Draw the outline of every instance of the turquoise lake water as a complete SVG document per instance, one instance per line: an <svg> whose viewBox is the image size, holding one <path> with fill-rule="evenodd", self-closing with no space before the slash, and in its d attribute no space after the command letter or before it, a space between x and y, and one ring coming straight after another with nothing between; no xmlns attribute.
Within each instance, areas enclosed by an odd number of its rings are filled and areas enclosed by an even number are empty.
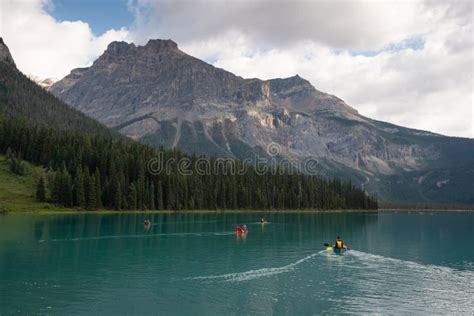
<svg viewBox="0 0 474 316"><path fill-rule="evenodd" d="M9 214L0 216L0 314L41 314L64 315L88 314L107 315L142 315L146 314L213 315L245 314L306 315L323 313L444 314L474 314L474 212L392 212L362 213L298 213L154 214ZM323 243L333 242L338 234L353 249L342 256L324 250ZM248 236L236 236L233 230L237 223L249 225ZM270 222L263 226L257 222L263 216ZM147 217L152 226L147 230L142 223Z"/></svg>

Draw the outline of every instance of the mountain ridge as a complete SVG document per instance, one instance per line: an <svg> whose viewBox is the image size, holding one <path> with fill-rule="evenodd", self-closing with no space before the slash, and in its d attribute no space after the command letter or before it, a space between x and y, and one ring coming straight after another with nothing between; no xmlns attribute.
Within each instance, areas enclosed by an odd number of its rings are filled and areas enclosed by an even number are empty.
<svg viewBox="0 0 474 316"><path fill-rule="evenodd" d="M246 79L206 63L179 50L177 44L170 40L151 40L143 46L121 42L112 42L103 54L89 67L77 69L51 87L52 92L69 104L123 134L147 144L168 147L177 147L191 153L243 159L257 155L269 156L265 149L271 144L279 145L278 158L303 160L310 158L318 160L321 173L331 176L343 176L390 201L397 200L399 196L411 196L409 200L437 201L438 192L449 186L454 188L455 178L451 179L448 185L438 188L417 186L416 195L412 197L413 185L424 175L440 168L450 169L456 159L469 166L474 141L467 139L461 140L468 149L458 158L452 157L445 143L457 143L454 139L429 132L407 128L367 118L339 98L320 91L300 76L262 80L256 78ZM473 198L463 195L460 199L466 202L474 202ZM434 183L447 180L440 176ZM431 192L427 198L425 191Z"/></svg>

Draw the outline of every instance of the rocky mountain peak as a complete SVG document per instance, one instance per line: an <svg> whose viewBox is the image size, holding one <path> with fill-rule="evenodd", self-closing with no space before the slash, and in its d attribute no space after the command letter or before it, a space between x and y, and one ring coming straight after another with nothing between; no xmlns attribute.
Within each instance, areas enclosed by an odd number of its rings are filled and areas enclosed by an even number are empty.
<svg viewBox="0 0 474 316"><path fill-rule="evenodd" d="M309 81L301 77L297 74L296 75L291 77L285 78L281 78L273 79L269 80L272 90L278 91L283 90L291 89L292 88L299 87L303 89L310 89L315 90L314 88Z"/></svg>
<svg viewBox="0 0 474 316"><path fill-rule="evenodd" d="M4 42L2 37L0 37L0 62L5 62L13 65L14 67L15 65L14 61L13 59L8 48Z"/></svg>
<svg viewBox="0 0 474 316"><path fill-rule="evenodd" d="M154 39L150 39L144 47L147 49L156 51L169 50L176 50L179 48L178 47L177 43L169 39L168 40Z"/></svg>
<svg viewBox="0 0 474 316"><path fill-rule="evenodd" d="M300 84L304 83L308 83L310 82L305 79L299 76L299 74L295 74L297 75L283 79L294 83L300 83Z"/></svg>
<svg viewBox="0 0 474 316"><path fill-rule="evenodd" d="M244 79L229 72L206 63L179 50L177 44L171 40L150 39L145 46L137 46L123 42L114 42L109 45L105 53L96 60L91 67L74 70L66 77L52 86L51 91L79 109L110 126L116 126L139 115L151 113L157 116L174 118L184 113L192 119L215 116L238 116L239 111L247 112L253 108L264 111L284 108L307 113L312 113L319 110L326 110L343 115L357 113L339 99L316 90L308 81L297 75L288 78L267 80L254 79Z"/></svg>
<svg viewBox="0 0 474 316"><path fill-rule="evenodd" d="M132 42L132 44L129 44L123 41L116 41L112 42L107 46L106 53L113 55L122 55L127 52L130 48L135 48L135 46Z"/></svg>

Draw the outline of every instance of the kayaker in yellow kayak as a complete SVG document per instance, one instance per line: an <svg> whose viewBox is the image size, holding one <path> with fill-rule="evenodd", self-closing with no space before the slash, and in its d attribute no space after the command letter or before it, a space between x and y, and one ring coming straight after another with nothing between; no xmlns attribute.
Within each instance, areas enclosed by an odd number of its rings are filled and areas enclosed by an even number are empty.
<svg viewBox="0 0 474 316"><path fill-rule="evenodd" d="M338 236L336 240L335 245L334 247L340 250L341 250L346 248L341 238Z"/></svg>
<svg viewBox="0 0 474 316"><path fill-rule="evenodd" d="M337 253L346 252L344 251L350 250L350 248L346 246L340 237L338 236L336 239L335 243L334 245L330 245L326 243L324 245L326 248L326 250L332 250Z"/></svg>

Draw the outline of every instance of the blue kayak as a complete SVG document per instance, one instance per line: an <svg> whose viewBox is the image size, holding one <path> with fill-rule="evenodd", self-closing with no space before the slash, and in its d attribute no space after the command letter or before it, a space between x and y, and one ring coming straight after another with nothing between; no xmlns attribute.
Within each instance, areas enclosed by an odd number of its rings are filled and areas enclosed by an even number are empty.
<svg viewBox="0 0 474 316"><path fill-rule="evenodd" d="M346 252L348 250L345 248L341 248L333 247L333 249L334 253L338 254L342 254Z"/></svg>

